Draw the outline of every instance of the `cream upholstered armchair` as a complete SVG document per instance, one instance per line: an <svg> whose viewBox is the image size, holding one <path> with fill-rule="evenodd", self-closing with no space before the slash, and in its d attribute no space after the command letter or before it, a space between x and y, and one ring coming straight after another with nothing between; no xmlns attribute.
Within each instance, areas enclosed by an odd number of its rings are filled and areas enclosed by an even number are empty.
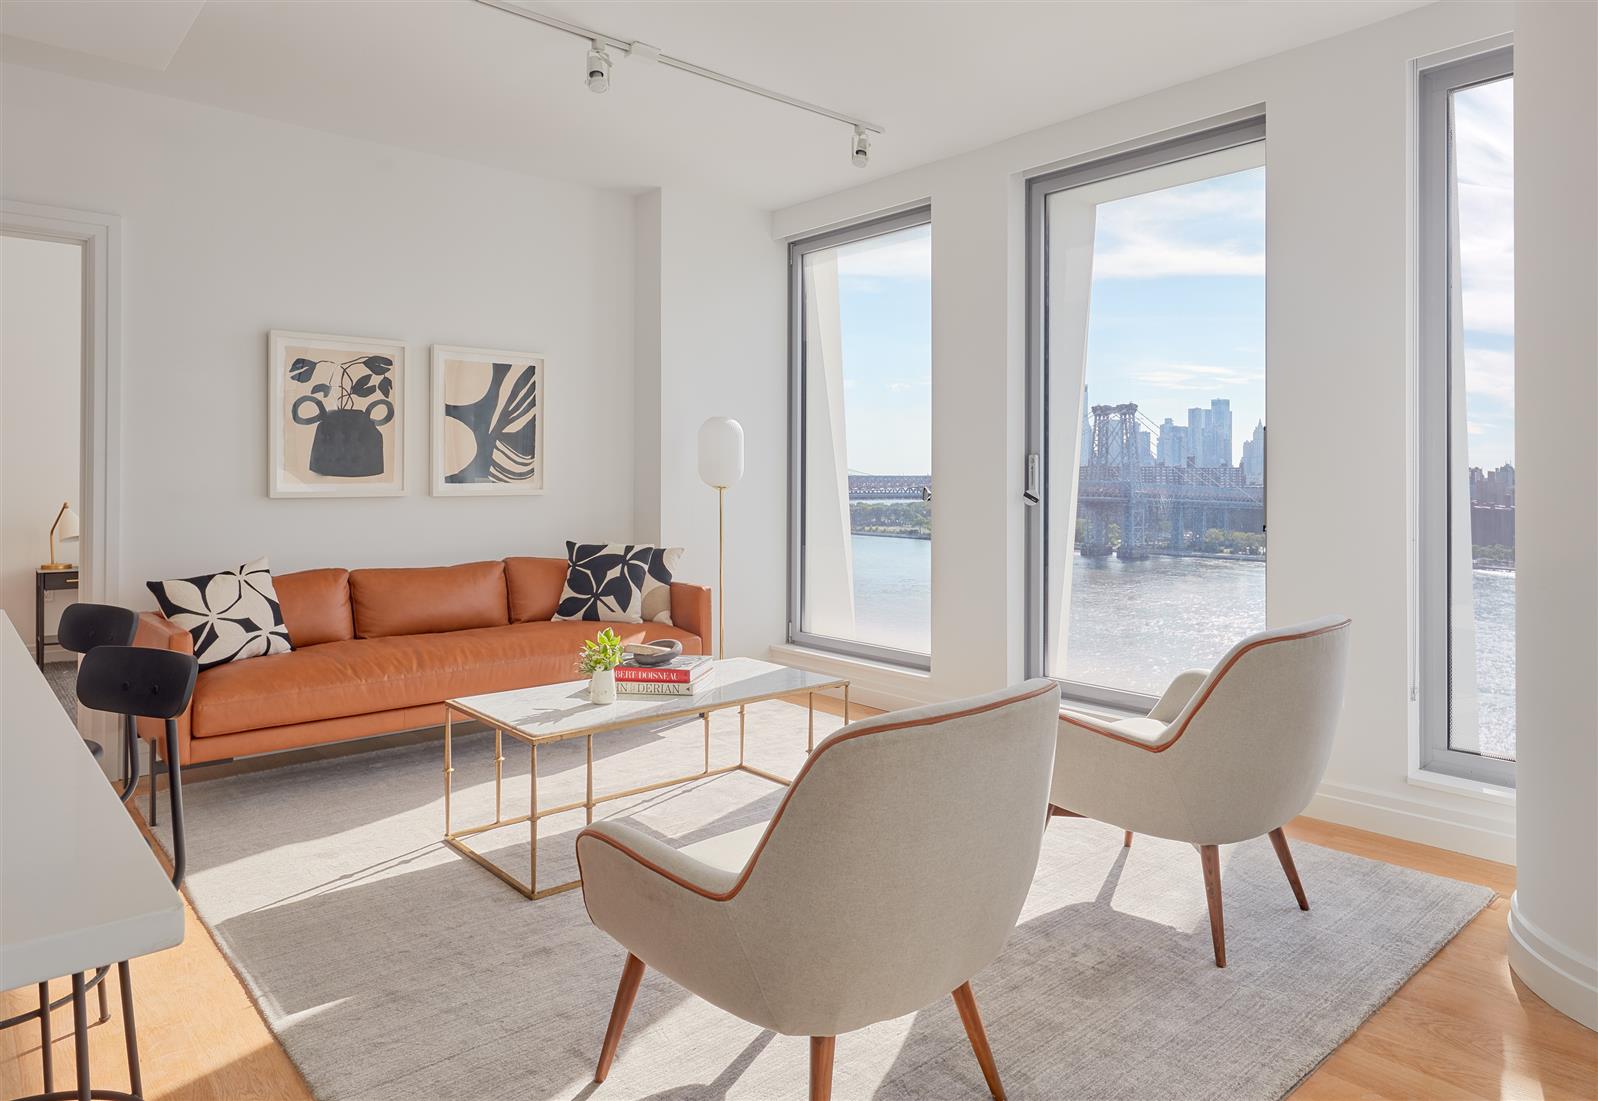
<svg viewBox="0 0 1598 1101"><path fill-rule="evenodd" d="M1218 845L1269 835L1301 909L1310 908L1281 827L1303 810L1317 788L1328 760L1342 702L1350 623L1346 617L1329 617L1247 637L1235 645L1213 670L1193 670L1178 675L1146 717L1104 722L1076 714L1062 714L1050 797L1051 814L1097 819L1123 828L1128 846L1135 832L1193 843L1200 850L1216 965L1226 966Z"/></svg>
<svg viewBox="0 0 1598 1101"><path fill-rule="evenodd" d="M704 858L669 846L623 821L598 822L578 835L577 848L584 898L591 920L629 952L594 1079L605 1080L646 964L724 1010L778 1034L810 1036L810 1098L829 1098L836 1035L916 1011L952 993L992 1095L1004 1095L970 987L970 978L1000 954L1036 873L1058 718L1058 688L1051 680L1035 680L1004 691L954 703L891 713L848 725L815 747L768 825L744 844L742 853Z"/></svg>

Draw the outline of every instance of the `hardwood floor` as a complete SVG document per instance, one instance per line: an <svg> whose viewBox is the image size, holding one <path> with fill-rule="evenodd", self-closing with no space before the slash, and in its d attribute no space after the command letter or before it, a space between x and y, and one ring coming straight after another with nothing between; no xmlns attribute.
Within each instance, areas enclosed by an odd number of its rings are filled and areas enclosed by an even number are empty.
<svg viewBox="0 0 1598 1101"><path fill-rule="evenodd" d="M1506 958L1508 899L1514 885L1513 867L1302 817L1285 828L1289 838L1491 887L1500 895L1300 1085L1294 1101L1345 1101L1363 1098L1512 1098L1518 1101L1590 1101L1598 1096L1598 1036L1548 1007L1511 975ZM186 902L187 936L179 948L132 962L143 1076L148 1101L310 1101L311 1091L266 1027L236 975ZM10 1098L42 1090L38 1028L33 1024L0 1032L0 1097ZM90 1056L96 1086L126 1089L126 1070L117 990L112 989L112 1020L91 1029ZM55 1088L69 1088L75 1072L69 1008L62 1008L53 1017ZM36 991L29 989L0 993L0 1017L22 1012L36 1004ZM231 773L262 766L241 762L223 767ZM65 980L51 984L54 996L67 991ZM222 772L195 772L193 783ZM352 751L344 746L318 755Z"/></svg>

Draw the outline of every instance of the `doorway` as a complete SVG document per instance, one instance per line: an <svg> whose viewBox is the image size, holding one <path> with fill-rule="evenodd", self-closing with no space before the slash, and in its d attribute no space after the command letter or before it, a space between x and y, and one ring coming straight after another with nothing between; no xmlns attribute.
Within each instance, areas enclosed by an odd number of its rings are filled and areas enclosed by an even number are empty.
<svg viewBox="0 0 1598 1101"><path fill-rule="evenodd" d="M75 700L75 656L56 647L54 637L62 611L76 600L117 602L115 461L118 443L115 401L119 363L118 260L120 224L114 216L18 203L0 200L0 610L36 657L81 733L105 747L99 762L110 776L122 774L121 726L110 716L79 710Z"/></svg>

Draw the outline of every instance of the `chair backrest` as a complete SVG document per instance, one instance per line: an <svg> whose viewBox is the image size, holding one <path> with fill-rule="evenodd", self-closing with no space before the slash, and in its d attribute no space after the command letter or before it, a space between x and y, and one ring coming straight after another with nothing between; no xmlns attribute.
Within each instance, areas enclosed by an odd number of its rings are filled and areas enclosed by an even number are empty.
<svg viewBox="0 0 1598 1101"><path fill-rule="evenodd" d="M947 704L896 712L852 724L817 746L791 788L752 862L737 901L739 933L768 1004L787 1033L830 1036L920 1009L954 990L997 956L1015 923L1036 870L1056 741L1059 687L1051 680L1034 680L1003 691Z"/></svg>
<svg viewBox="0 0 1598 1101"><path fill-rule="evenodd" d="M111 605L88 603L75 603L67 607L62 614L57 634L59 645L69 651L82 654L102 645L132 646L140 620L133 610Z"/></svg>
<svg viewBox="0 0 1598 1101"><path fill-rule="evenodd" d="M1280 826L1302 811L1316 791L1328 761L1342 704L1351 627L1346 617L1327 617L1249 636L1232 647L1171 724L1175 740L1164 753L1171 780L1185 813L1201 843L1225 843L1257 837Z"/></svg>
<svg viewBox="0 0 1598 1101"><path fill-rule="evenodd" d="M77 686L79 701L91 709L120 714L161 719L175 719L189 706L199 666L192 655L149 647L101 645L88 652L80 665Z"/></svg>

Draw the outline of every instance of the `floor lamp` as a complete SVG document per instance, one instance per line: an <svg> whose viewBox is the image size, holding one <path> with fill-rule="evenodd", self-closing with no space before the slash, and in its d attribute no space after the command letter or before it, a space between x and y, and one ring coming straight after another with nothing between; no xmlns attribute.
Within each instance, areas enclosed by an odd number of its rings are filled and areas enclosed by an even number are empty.
<svg viewBox="0 0 1598 1101"><path fill-rule="evenodd" d="M718 562L717 585L718 626L718 657L725 658L725 608L724 575L725 539L724 504L726 490L739 481L743 472L743 431L738 421L725 417L711 417L701 425L698 435L698 471L702 481L718 491Z"/></svg>

